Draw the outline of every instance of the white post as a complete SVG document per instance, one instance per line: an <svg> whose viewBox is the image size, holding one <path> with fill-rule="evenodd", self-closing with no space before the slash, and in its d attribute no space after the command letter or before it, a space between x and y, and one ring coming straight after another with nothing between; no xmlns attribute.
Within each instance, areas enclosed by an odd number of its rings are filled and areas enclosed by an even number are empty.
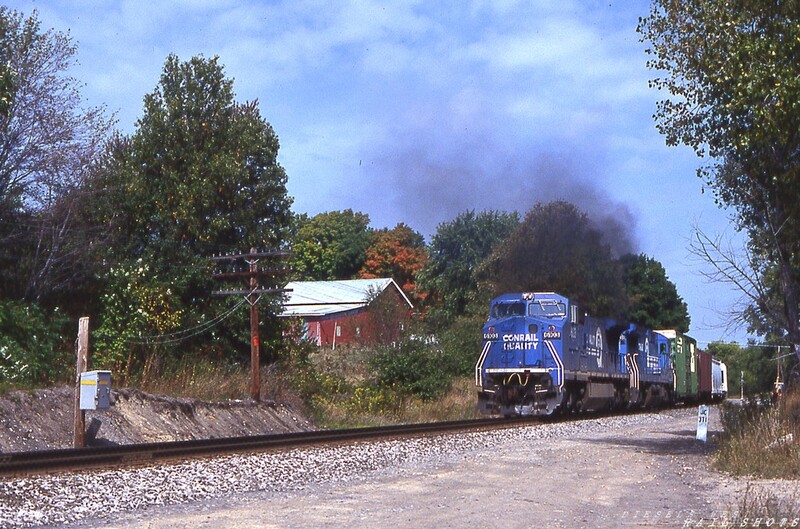
<svg viewBox="0 0 800 529"><path fill-rule="evenodd" d="M744 373L745 372L741 371L740 381L740 385L741 393L740 398L743 402L744 398Z"/></svg>
<svg viewBox="0 0 800 529"><path fill-rule="evenodd" d="M707 441L707 437L709 414L709 409L707 405L700 405L698 412L698 419L697 428L696 439L705 443Z"/></svg>

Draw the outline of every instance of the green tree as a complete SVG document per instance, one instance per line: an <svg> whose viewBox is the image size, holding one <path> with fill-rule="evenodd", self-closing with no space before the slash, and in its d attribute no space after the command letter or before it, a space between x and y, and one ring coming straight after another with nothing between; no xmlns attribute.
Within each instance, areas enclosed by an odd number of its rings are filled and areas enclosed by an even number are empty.
<svg viewBox="0 0 800 529"><path fill-rule="evenodd" d="M0 387L5 383L20 384L50 384L67 380L70 375L74 375L74 362L69 345L63 340L65 325L68 321L63 312L56 310L46 311L37 305L20 301L0 300ZM70 330L75 328L69 324Z"/></svg>
<svg viewBox="0 0 800 529"><path fill-rule="evenodd" d="M690 319L687 305L678 294L675 284L669 280L662 264L654 259L642 254L637 255L629 254L619 258L623 268L623 278L629 303L626 319L632 322L643 325L652 329L676 329L685 333L689 331Z"/></svg>
<svg viewBox="0 0 800 529"><path fill-rule="evenodd" d="M474 300L478 287L475 273L479 266L492 252L519 224L519 215L515 212L511 213L491 211L483 211L476 214L473 209L460 214L452 221L442 223L438 226L429 246L429 261L420 274L420 284L429 294L433 305L440 308L447 318L453 318L464 314L469 303Z"/></svg>
<svg viewBox="0 0 800 529"><path fill-rule="evenodd" d="M233 81L225 77L217 58L195 57L184 63L171 54L166 61L159 85L154 92L145 97L144 115L137 123L137 132L128 140L120 140L113 150L109 173L104 175L116 189L103 211L107 222L128 254L138 257L147 254L163 262L170 261L177 255L198 256L233 248L276 247L283 242L290 217L291 199L287 196L285 170L277 163L278 139L272 128L260 115L257 102L236 103L233 98Z"/></svg>
<svg viewBox="0 0 800 529"><path fill-rule="evenodd" d="M717 272L717 277L735 283L749 299L752 307L786 334L800 359L800 200L800 108L800 3L740 0L728 2L655 0L648 17L641 20L638 30L651 45L649 66L664 74L650 83L669 95L657 105L656 123L670 145L687 144L708 161L697 173L713 189L720 204L732 208L738 227L749 235L747 258L741 260L723 251L714 239L698 234L698 253L709 259ZM779 289L779 304L767 293Z"/></svg>
<svg viewBox="0 0 800 529"><path fill-rule="evenodd" d="M83 257L70 242L74 236L75 201L94 161L100 153L114 120L105 117L103 108L83 109L78 80L66 74L76 61L77 49L68 34L42 29L36 13L26 18L22 13L0 6L0 135L0 295L37 301L69 283L71 274L80 271L78 264Z"/></svg>
<svg viewBox="0 0 800 529"><path fill-rule="evenodd" d="M401 223L392 229L374 230L370 235L370 244L365 251L365 261L359 273L360 278L377 278L390 277L401 287L406 294L412 296L417 302L425 298L423 294L416 286L416 276L425 264L427 257L423 236L405 224Z"/></svg>
<svg viewBox="0 0 800 529"><path fill-rule="evenodd" d="M105 227L105 259L115 266L106 276L117 292L129 292L130 303L106 301L103 314L104 336L130 336L137 317L151 323L144 331L148 332L195 325L214 317L223 306L210 300L211 272L207 258L213 253L235 249L246 252L249 247L278 247L283 243L290 220L291 201L286 192L286 174L277 161L279 142L271 126L262 118L256 102L235 103L232 80L226 78L217 58L195 57L184 63L172 54L167 59L157 89L145 97L144 111L131 138L119 137L112 142L93 183L96 209L91 212L95 223ZM145 276L115 273L143 268L149 272ZM162 312L168 294L169 316ZM165 318L170 324L163 329L160 322Z"/></svg>
<svg viewBox="0 0 800 529"><path fill-rule="evenodd" d="M730 396L739 396L741 389L741 377L743 372L745 396L752 396L756 394L768 394L774 389L777 373L777 349L770 347L763 347L753 344L743 347L735 343L711 342L706 350L726 363L728 374L728 391ZM796 366L797 362L792 358L782 358L783 381L787 382Z"/></svg>
<svg viewBox="0 0 800 529"><path fill-rule="evenodd" d="M332 280L356 278L364 263L366 257L365 252L370 243L369 217L365 214L346 209L342 211L323 212L301 222L292 246L293 254L291 266L301 280Z"/></svg>
<svg viewBox="0 0 800 529"><path fill-rule="evenodd" d="M480 272L489 293L494 296L506 292L533 291L555 291L580 303L590 313L598 316L617 317L626 313L626 298L621 265L613 258L609 244L604 242L602 234L593 227L587 215L571 204L562 200L545 204L539 203L527 213L522 222L501 245L497 247Z"/></svg>

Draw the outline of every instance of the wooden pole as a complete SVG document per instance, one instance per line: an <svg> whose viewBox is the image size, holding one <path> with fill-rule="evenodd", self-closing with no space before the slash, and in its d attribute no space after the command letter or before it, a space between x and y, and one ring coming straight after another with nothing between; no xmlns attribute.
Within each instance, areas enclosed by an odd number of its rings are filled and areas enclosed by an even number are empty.
<svg viewBox="0 0 800 529"><path fill-rule="evenodd" d="M249 295L250 313L251 351L251 371L252 375L251 392L251 396L254 401L260 401L260 357L258 319L258 295L254 293ZM256 275L258 270L257 265L258 261L255 257L256 251L255 247L250 249L252 259L249 261L251 274L249 284L251 291L257 290L257 280Z"/></svg>
<svg viewBox="0 0 800 529"><path fill-rule="evenodd" d="M74 433L73 444L74 448L83 448L85 445L85 411L80 409L81 373L85 372L88 366L89 356L89 317L83 317L79 319L78 334L78 342L76 368L76 378L74 400Z"/></svg>
<svg viewBox="0 0 800 529"><path fill-rule="evenodd" d="M251 396L253 400L260 401L261 396L260 381L260 345L258 325L258 304L261 295L266 294L270 295L281 294L290 290L271 288L258 288L258 277L273 277L290 272L286 269L278 269L271 267L265 270L259 270L259 259L264 258L268 259L289 256L289 252L279 250L263 252L258 252L255 248L251 248L249 253L213 257L213 261L236 261L244 259L249 266L247 271L232 271L214 273L212 278L221 280L246 279L249 290L229 290L212 292L213 295L244 295L250 306L251 356Z"/></svg>

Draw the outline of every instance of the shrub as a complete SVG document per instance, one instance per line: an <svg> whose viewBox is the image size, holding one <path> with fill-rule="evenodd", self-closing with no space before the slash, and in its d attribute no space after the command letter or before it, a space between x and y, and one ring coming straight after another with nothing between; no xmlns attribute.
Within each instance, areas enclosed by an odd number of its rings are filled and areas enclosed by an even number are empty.
<svg viewBox="0 0 800 529"><path fill-rule="evenodd" d="M441 352L433 346L417 339L409 338L404 340L396 347L383 346L379 348L377 353L373 359L372 364L377 373L378 383L385 386L396 387L424 400L432 399L442 394L449 386L453 375L446 364L445 359Z"/></svg>
<svg viewBox="0 0 800 529"><path fill-rule="evenodd" d="M481 331L484 321L481 316L462 316L455 319L440 335L440 341L445 366L450 370L453 376L469 376L473 374L476 362L481 349Z"/></svg>
<svg viewBox="0 0 800 529"><path fill-rule="evenodd" d="M37 305L14 301L0 301L0 382L19 384L45 384L68 380L74 368L74 362L71 358L69 341L62 339L70 320L56 309L50 312L44 311Z"/></svg>
<svg viewBox="0 0 800 529"><path fill-rule="evenodd" d="M103 307L99 327L94 333L96 344L95 358L97 362L112 370L125 380L134 375L132 365L137 355L142 356L138 359L145 364L144 379L148 374L148 363L165 356L164 347L157 344L165 337L172 338L170 334L181 325L182 310L175 305L172 289L168 284L158 284L148 266L140 261L132 265L113 268L108 272L106 289L101 299ZM154 337L154 345L147 343L147 336Z"/></svg>
<svg viewBox="0 0 800 529"><path fill-rule="evenodd" d="M345 402L345 409L350 413L361 416L376 416L380 415L390 417L396 416L400 410L403 400L402 395L398 395L394 389L384 386L366 386L356 388L351 398Z"/></svg>

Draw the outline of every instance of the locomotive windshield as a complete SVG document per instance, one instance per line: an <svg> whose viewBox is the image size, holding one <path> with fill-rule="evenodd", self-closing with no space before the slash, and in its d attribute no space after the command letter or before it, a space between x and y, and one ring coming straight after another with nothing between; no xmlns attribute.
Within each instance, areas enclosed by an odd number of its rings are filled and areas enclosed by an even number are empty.
<svg viewBox="0 0 800 529"><path fill-rule="evenodd" d="M521 302L511 302L509 303L496 303L492 308L492 318L503 318L513 316L525 316L525 304Z"/></svg>
<svg viewBox="0 0 800 529"><path fill-rule="evenodd" d="M533 317L556 318L562 318L566 316L566 308L565 304L554 300L536 300L529 305L529 316Z"/></svg>

